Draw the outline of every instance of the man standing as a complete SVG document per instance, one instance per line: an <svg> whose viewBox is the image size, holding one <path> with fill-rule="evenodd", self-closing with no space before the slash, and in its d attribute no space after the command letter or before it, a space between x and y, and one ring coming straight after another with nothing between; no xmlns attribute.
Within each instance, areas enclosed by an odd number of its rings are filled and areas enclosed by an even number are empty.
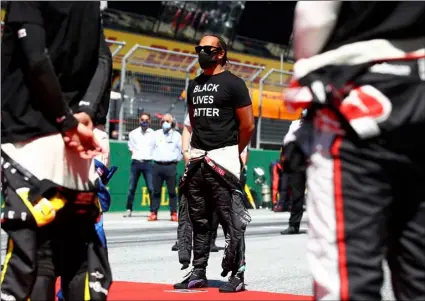
<svg viewBox="0 0 425 301"><path fill-rule="evenodd" d="M134 201L134 197L138 184L139 178L142 173L148 190L150 200L152 201L152 166L154 139L154 130L150 128L151 117L148 112L143 112L140 116L139 123L140 121L140 126L129 133L129 137L128 146L131 153L131 166L130 173L129 188L126 208L127 211L124 217L130 217L132 213Z"/></svg>
<svg viewBox="0 0 425 301"><path fill-rule="evenodd" d="M214 214L216 212L226 236L226 244L222 265L223 269L222 276L231 275L228 282L220 288L220 292L237 292L244 289L245 258L244 253L244 233L250 218L243 203L244 196L240 182L240 154L248 144L254 131L254 120L249 93L244 81L223 68L227 61L227 46L221 37L206 34L195 48L203 73L193 81L188 90L188 109L192 133L190 157L180 189L181 193L178 236L179 236L179 258L184 267L188 265L187 258L182 259L180 253L190 253L191 246L187 238L193 234L193 269L183 281L174 285L175 288L197 288L207 286L206 270L209 256Z"/></svg>
<svg viewBox="0 0 425 301"><path fill-rule="evenodd" d="M9 238L7 256L2 276L1 300L55 300L55 278L61 275L64 297L68 300L82 300L86 297L90 299L105 300L112 280L106 250L99 242L94 225L100 214L96 196L98 189L93 159L101 150L90 127L96 107L94 98L84 98L97 72L101 36L100 2L42 2L23 1L19 2L7 2L5 28L2 38L2 116L1 120L2 142L2 181L5 200L1 223ZM80 107L78 114L73 115L70 108ZM95 272L103 274L102 280L95 277ZM85 282L96 284L86 288Z"/></svg>
<svg viewBox="0 0 425 301"><path fill-rule="evenodd" d="M285 168L285 161L283 167L283 172L282 176L287 175L288 186L286 186L290 188L291 210L289 221L289 227L286 229L280 232L283 236L284 235L298 234L304 210L303 206L304 202L305 193L306 185L306 172L305 168L300 168L297 170L292 170L289 168ZM283 144L285 145L299 128L302 124L302 119L308 111L304 110L301 115L299 119L292 121L292 122L288 131L284 138Z"/></svg>
<svg viewBox="0 0 425 301"><path fill-rule="evenodd" d="M294 29L294 48L297 61L294 66L294 79L284 101L294 106L309 107L309 115L290 143L306 152L309 163L307 169L309 231L308 258L314 281L315 300L381 300L381 289L384 277L383 260L388 261L396 300L425 300L425 199L422 194L425 181L425 141L422 137L425 129L425 2L381 2L299 1L295 10Z"/></svg>
<svg viewBox="0 0 425 301"><path fill-rule="evenodd" d="M181 142L182 144L181 134L175 130L176 122L171 114L166 114L162 117L161 124L162 128L154 132L153 149L153 161L154 159L152 176L153 190L151 202L151 213L148 218L149 221L156 221L161 200L162 185L165 181L167 187L169 198L169 202L171 221L178 221L177 214L177 195L176 188L177 166L182 157L182 153Z"/></svg>

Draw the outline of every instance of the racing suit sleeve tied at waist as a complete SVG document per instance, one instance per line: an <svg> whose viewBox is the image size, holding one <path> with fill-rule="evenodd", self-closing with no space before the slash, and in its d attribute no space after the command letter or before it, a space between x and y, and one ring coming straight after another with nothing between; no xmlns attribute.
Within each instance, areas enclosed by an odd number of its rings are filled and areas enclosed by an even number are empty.
<svg viewBox="0 0 425 301"><path fill-rule="evenodd" d="M4 196L4 207L1 214L1 226L8 236L8 246L1 278L1 300L14 300L21 301L30 299L39 300L50 300L50 287L54 287L57 277L62 276L64 294L68 300L106 300L109 288L112 282L112 276L106 250L101 244L96 234L94 225L100 215L99 203L96 195L98 187L94 187L90 190L81 191L65 188L45 179L40 180L2 151L1 158L3 192ZM86 268L76 271L74 266L85 266Z"/></svg>
<svg viewBox="0 0 425 301"><path fill-rule="evenodd" d="M230 271L235 272L245 267L245 258L244 253L245 249L244 234L247 226L251 220L249 213L244 204L245 197L239 179L206 155L190 161L186 168L180 184L179 195L180 199L179 212L178 238L179 250L179 262L183 265L183 269L187 267L191 261L193 233L193 220L191 220L191 205L188 199L191 192L188 189L188 182L200 172L212 173L215 181L219 182L227 188L230 194L230 199L227 212L220 212L218 215L225 234L225 246L222 264L223 271L222 275L225 276ZM207 197L211 197L212 201L221 197L212 195ZM217 205L216 210L220 210Z"/></svg>

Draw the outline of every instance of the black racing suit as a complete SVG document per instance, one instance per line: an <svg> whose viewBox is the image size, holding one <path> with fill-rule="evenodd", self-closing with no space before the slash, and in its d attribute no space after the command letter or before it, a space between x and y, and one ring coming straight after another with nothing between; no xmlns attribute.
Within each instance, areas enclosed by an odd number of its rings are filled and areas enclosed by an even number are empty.
<svg viewBox="0 0 425 301"><path fill-rule="evenodd" d="M285 95L285 102L293 107L308 107L307 119L297 133L295 143L307 154L307 206L309 221L308 257L314 281L315 300L381 300L381 289L384 277L383 260L388 260L396 300L425 300L425 199L422 194L425 181L425 141L423 137L425 129L425 3L401 2L321 2L306 4L301 1L296 4L305 7L296 11L294 43L301 52L316 42L319 33L308 25L314 15L331 16L329 24L320 24L328 32L323 46L294 64L295 79ZM320 6L339 6L339 11L319 11ZM310 39L305 40L310 32L314 32Z"/></svg>
<svg viewBox="0 0 425 301"><path fill-rule="evenodd" d="M198 159L193 159L188 163L180 185L180 199L178 232L179 260L185 267L190 263L192 248L192 237L193 239L193 268L206 268L209 256L211 236L214 231L213 226L213 216L215 211L225 234L226 241L222 265L224 277L230 271L234 273L245 270L245 250L244 233L247 225L251 219L244 203L245 195L238 179L215 162L206 156Z"/></svg>

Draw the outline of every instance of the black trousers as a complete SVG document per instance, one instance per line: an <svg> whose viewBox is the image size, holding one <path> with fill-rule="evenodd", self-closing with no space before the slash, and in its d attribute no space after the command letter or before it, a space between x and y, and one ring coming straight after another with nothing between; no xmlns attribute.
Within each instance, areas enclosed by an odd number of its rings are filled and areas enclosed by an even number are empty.
<svg viewBox="0 0 425 301"><path fill-rule="evenodd" d="M152 161L143 161L143 162L136 160L132 160L131 165L129 184L129 189L128 193L126 209L129 210L133 210L134 198L140 176L143 175L149 194L150 200L152 200Z"/></svg>
<svg viewBox="0 0 425 301"><path fill-rule="evenodd" d="M167 187L169 198L169 206L171 212L177 212L177 196L176 187L177 167L177 163L166 163L162 164L158 162L154 162L152 169L152 176L153 190L151 204L151 212L157 213L160 207L162 186L165 181Z"/></svg>
<svg viewBox="0 0 425 301"><path fill-rule="evenodd" d="M4 229L8 235L8 243L1 286L2 294L2 301L10 300L6 296L13 296L18 301L23 301L29 299L36 301L56 301L55 292L56 277L61 277L62 291L65 300L83 300L87 298L94 300L107 300L107 291L111 282L111 273L106 249L101 244L95 230L93 218L89 216L77 216L66 204L52 223L39 228L33 227L25 227L25 225L12 224ZM7 201L16 203L20 201L17 196L8 189ZM98 272L101 279L96 278Z"/></svg>
<svg viewBox="0 0 425 301"><path fill-rule="evenodd" d="M229 230L229 223L231 218L232 196L230 190L223 182L219 180L217 175L207 167L199 167L196 171L188 180L187 185L187 194L189 213L193 228L193 266L196 268L207 268L212 237L217 234L218 225L221 223L225 237ZM245 244L243 239L237 255L238 268L245 266Z"/></svg>
<svg viewBox="0 0 425 301"><path fill-rule="evenodd" d="M284 172L282 172L279 176L279 195L278 206L282 206L282 208L289 208L290 203L289 192L289 174Z"/></svg>
<svg viewBox="0 0 425 301"><path fill-rule="evenodd" d="M306 182L306 174L303 170L298 172L295 172L289 175L289 186L291 189L291 201L292 199L291 212L289 222L289 226L293 226L297 229L299 229L303 214L304 210L303 211L303 206L305 194Z"/></svg>

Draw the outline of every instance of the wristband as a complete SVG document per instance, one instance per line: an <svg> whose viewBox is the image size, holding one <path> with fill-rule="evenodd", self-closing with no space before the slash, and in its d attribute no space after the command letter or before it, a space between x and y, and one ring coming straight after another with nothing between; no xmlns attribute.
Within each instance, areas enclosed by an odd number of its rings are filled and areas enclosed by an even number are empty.
<svg viewBox="0 0 425 301"><path fill-rule="evenodd" d="M78 126L78 120L70 113L58 118L56 118L56 122L60 132L63 133Z"/></svg>

